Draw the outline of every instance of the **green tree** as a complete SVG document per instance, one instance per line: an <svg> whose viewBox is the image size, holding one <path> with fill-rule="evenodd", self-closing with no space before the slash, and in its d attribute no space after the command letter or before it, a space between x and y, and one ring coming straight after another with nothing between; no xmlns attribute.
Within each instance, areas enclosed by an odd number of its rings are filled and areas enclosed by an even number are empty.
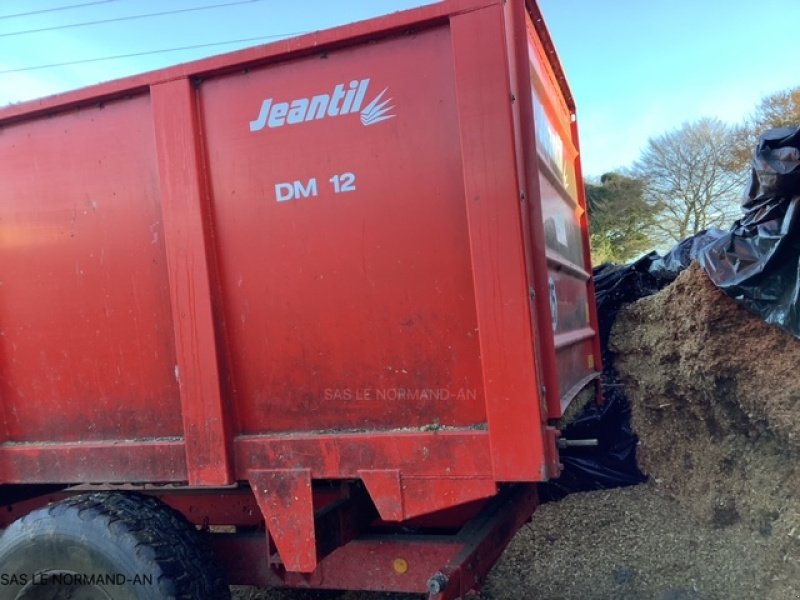
<svg viewBox="0 0 800 600"><path fill-rule="evenodd" d="M647 233L648 228L652 225L652 209L644 200L644 183L640 180L614 172L603 174L598 185L586 182L586 193L589 210L591 251L593 263L600 264L608 262L621 263L627 262L651 248L652 242Z"/></svg>
<svg viewBox="0 0 800 600"><path fill-rule="evenodd" d="M747 169L759 135L768 129L780 127L800 127L800 86L766 96L760 101L755 110L735 132L733 159L735 168Z"/></svg>

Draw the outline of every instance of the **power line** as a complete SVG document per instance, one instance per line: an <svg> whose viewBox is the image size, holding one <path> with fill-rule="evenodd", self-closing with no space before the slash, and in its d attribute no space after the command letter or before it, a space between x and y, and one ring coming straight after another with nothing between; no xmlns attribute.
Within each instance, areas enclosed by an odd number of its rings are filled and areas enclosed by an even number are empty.
<svg viewBox="0 0 800 600"><path fill-rule="evenodd" d="M259 2L263 0L237 0L237 1L204 6L179 9L154 13L150 13L92 21L54 26L43 28L4 33L0 34L0 38L16 36L27 34L36 33L80 27L92 25L105 24L113 22L119 22L161 16L191 12L223 7Z"/></svg>
<svg viewBox="0 0 800 600"><path fill-rule="evenodd" d="M294 32L296 33L277 34L266 36L200 44L180 47L147 51L110 56L47 64L12 69L0 70L0 75L20 72L53 68L111 60L129 58L164 53L218 46L239 43L261 41L271 39L289 37L308 32Z"/></svg>
<svg viewBox="0 0 800 600"><path fill-rule="evenodd" d="M5 15L0 15L0 20L8 19L27 16L31 16L48 13L68 10L78 8L114 2L119 0L94 0L94 1L77 4L68 5L46 9L42 9L34 11Z"/></svg>

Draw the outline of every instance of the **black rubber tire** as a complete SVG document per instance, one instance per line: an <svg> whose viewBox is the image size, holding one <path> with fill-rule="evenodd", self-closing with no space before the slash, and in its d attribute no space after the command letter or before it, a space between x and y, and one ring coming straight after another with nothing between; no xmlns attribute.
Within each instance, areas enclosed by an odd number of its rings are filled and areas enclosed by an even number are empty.
<svg viewBox="0 0 800 600"><path fill-rule="evenodd" d="M128 492L98 492L78 495L28 514L13 523L0 538L0 600L81 600L85 599L135 600L230 600L230 592L222 572L217 565L210 547L201 533L179 513L153 497Z"/></svg>

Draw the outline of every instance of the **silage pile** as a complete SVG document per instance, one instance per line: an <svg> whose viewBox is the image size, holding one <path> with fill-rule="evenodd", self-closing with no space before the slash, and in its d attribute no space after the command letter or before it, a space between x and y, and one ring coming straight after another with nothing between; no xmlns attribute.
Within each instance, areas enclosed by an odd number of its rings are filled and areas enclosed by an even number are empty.
<svg viewBox="0 0 800 600"><path fill-rule="evenodd" d="M634 428L640 437L639 464L661 491L677 499L683 507L713 527L723 528L738 524L746 525L764 537L763 551L769 554L775 579L794 580L800 591L800 351L800 341L743 310L709 281L702 269L694 263L674 283L657 294L638 301L620 312L612 333L611 347L616 356L616 365L632 403Z"/></svg>

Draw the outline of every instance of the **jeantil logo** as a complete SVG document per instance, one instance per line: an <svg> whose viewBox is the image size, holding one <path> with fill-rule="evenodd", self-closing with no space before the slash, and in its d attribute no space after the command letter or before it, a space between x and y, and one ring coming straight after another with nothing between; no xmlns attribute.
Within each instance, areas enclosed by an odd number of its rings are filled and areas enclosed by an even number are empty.
<svg viewBox="0 0 800 600"><path fill-rule="evenodd" d="M359 113L362 125L369 126L394 118L392 98L386 98L387 86L362 108L369 89L370 79L353 80L348 84L338 83L330 94L326 93L307 98L297 98L289 101L275 102L273 98L268 98L263 101L257 119L249 122L250 132L256 132L268 128L277 128L290 125Z"/></svg>

